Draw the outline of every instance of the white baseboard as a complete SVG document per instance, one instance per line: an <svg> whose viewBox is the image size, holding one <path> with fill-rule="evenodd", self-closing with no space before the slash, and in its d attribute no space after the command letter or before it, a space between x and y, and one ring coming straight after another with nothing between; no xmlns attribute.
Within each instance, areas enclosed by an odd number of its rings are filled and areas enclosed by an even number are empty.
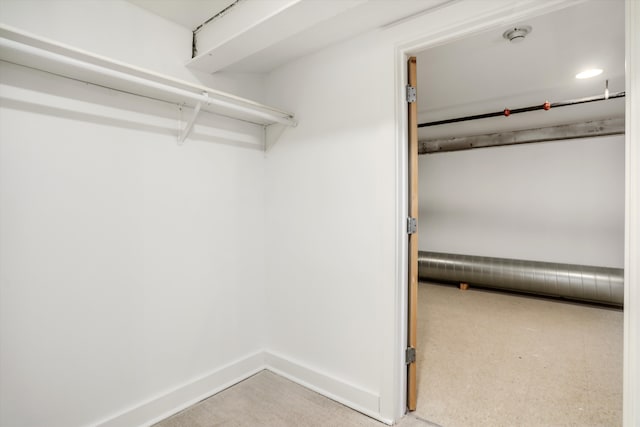
<svg viewBox="0 0 640 427"><path fill-rule="evenodd" d="M365 390L355 385L351 384L293 360L283 355L267 350L265 354L266 369L293 381L301 385L366 415L387 424L392 424L394 420L389 420L381 417L379 408L380 404L380 396L372 391Z"/></svg>
<svg viewBox="0 0 640 427"><path fill-rule="evenodd" d="M380 398L377 394L336 378L277 353L270 351L259 351L228 364L204 376L114 415L95 424L96 427L114 427L149 426L160 421L249 377L265 369L269 370L355 410L387 424L392 424L392 420L385 419L380 416L379 405Z"/></svg>
<svg viewBox="0 0 640 427"><path fill-rule="evenodd" d="M123 411L96 424L96 427L117 427L148 426L158 422L249 377L265 369L265 354L262 350L228 364L204 376L156 397L152 398L141 404Z"/></svg>

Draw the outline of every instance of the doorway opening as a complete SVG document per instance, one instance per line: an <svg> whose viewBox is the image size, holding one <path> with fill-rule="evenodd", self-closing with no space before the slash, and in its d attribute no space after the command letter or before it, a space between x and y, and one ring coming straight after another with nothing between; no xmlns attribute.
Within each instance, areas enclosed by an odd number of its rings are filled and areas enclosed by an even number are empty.
<svg viewBox="0 0 640 427"><path fill-rule="evenodd" d="M486 258L481 268L487 268L488 258L618 269L624 268L624 135L619 132L594 136L585 131L581 136L558 133L566 130L583 131L586 123L604 120L614 128L625 115L624 98L559 109L541 109L511 118L509 112L524 106L579 99L608 92L624 92L624 3L617 10L600 2L588 2L512 24L531 26L532 32L518 45L501 36L510 28L497 28L417 53L419 123L427 123L503 110L503 116L421 127L419 236L421 251L439 254L447 266L460 265L462 255ZM417 416L442 425L491 425L516 422L521 425L562 424L568 420L583 425L619 425L622 419L622 370L623 312L612 299L622 291L609 286L609 299L582 298L569 290L545 288L534 293L569 298L572 302L508 293L502 291L532 291L514 286L515 277L497 294L495 284L481 280L465 292L457 287L461 281L449 275L446 287L441 277L419 284L417 332ZM610 64L601 79L575 82L580 53L599 51L594 45L600 42ZM581 27L594 24L588 19L611 20L611 39L588 42ZM577 47L583 42L585 49L557 46L560 28L575 32ZM538 136L526 144L511 144L536 131ZM503 265L508 274L534 274ZM484 149L461 150L463 145L476 149L484 141ZM437 75L445 76L453 83L445 84ZM582 290L592 284L581 279ZM562 27L559 22L571 22L570 28ZM572 66L576 70L561 78ZM499 143L507 134L509 143ZM588 304L573 302L588 299Z"/></svg>

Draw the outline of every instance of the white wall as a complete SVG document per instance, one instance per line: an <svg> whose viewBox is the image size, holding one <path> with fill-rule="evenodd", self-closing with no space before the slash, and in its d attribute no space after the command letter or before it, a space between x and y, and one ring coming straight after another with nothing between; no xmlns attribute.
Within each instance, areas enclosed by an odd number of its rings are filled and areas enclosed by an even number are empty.
<svg viewBox="0 0 640 427"><path fill-rule="evenodd" d="M180 114L177 106L128 95L4 63L0 70L0 352L0 426L56 426L109 425L141 425L212 393L263 367L264 336L264 154L258 140L263 128L202 114L191 137L181 146L176 145ZM32 20L51 20L47 36L95 51L108 46L114 54L138 51L155 71L171 74L181 66L165 62L176 57L175 28L122 2L68 2L69 8L50 2L32 2ZM2 20L19 28L21 22L8 22L15 9L23 9L22 3L2 4ZM231 143L218 136L222 129L246 135L246 144ZM151 36L157 49L144 51ZM121 37L125 33L145 39Z"/></svg>
<svg viewBox="0 0 640 427"><path fill-rule="evenodd" d="M624 260L624 136L609 136L423 155L419 159L420 175L420 249L441 252L623 268Z"/></svg>
<svg viewBox="0 0 640 427"><path fill-rule="evenodd" d="M397 138L396 119L401 123L403 69L398 63L403 46L417 46L422 39L428 45L464 34L471 24L484 26L491 22L499 26L529 9L553 7L552 2L522 2L506 11L504 1L472 1L456 3L402 23L366 34L278 68L267 77L267 101L295 112L300 122L297 128L287 130L268 155L267 168L267 311L269 318L269 349L326 378L341 378L343 384L331 384L329 380L319 388L380 419L396 419L404 410L403 400L397 397L403 392L402 336L398 336L399 324L405 321L400 307L405 299L403 265L397 262L403 253L403 228L406 212L401 209L405 190L401 169L405 139ZM357 400L362 390L377 401ZM297 376L309 383L318 384L310 374ZM498 8L504 11L492 16Z"/></svg>
<svg viewBox="0 0 640 427"><path fill-rule="evenodd" d="M267 273L267 312L269 316L269 349L328 377L341 379L344 384L326 391L344 398L359 409L392 418L390 410L379 409L382 386L394 372L381 370L393 350L392 302L395 277L395 186L394 105L392 47L388 44L378 45L369 39L358 39L286 66L273 73L268 80L270 102L295 110L300 125L287 130L268 154L267 163ZM379 92L375 98L362 95L372 91Z"/></svg>

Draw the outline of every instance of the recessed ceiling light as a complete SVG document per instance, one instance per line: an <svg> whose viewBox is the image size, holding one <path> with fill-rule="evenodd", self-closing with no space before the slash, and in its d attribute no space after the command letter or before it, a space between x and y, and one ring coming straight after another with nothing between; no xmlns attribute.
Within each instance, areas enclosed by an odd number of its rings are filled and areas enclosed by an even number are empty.
<svg viewBox="0 0 640 427"><path fill-rule="evenodd" d="M604 71L601 69L593 68L595 69L591 69L585 70L579 73L574 76L578 79L584 79L594 77L599 75Z"/></svg>

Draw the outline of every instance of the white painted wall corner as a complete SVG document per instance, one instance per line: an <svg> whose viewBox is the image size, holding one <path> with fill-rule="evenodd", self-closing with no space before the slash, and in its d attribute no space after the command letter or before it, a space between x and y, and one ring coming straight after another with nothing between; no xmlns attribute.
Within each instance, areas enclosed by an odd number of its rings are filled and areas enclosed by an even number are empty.
<svg viewBox="0 0 640 427"><path fill-rule="evenodd" d="M123 411L97 423L95 427L116 427L149 426L173 415L246 379L265 369L265 355L264 351L259 351L227 364L214 371L165 393L152 398L136 406Z"/></svg>
<svg viewBox="0 0 640 427"><path fill-rule="evenodd" d="M375 419L390 425L394 421L381 417L379 408L380 404L380 396L372 391L366 390L330 375L312 367L291 359L284 355L266 350L265 356L266 369L344 405Z"/></svg>
<svg viewBox="0 0 640 427"><path fill-rule="evenodd" d="M344 381L275 352L265 350L250 354L201 377L118 413L96 423L96 427L113 427L150 426L224 390L264 370L268 370L368 416L389 425L393 424L393 420L384 418L379 414L380 396L375 393Z"/></svg>

